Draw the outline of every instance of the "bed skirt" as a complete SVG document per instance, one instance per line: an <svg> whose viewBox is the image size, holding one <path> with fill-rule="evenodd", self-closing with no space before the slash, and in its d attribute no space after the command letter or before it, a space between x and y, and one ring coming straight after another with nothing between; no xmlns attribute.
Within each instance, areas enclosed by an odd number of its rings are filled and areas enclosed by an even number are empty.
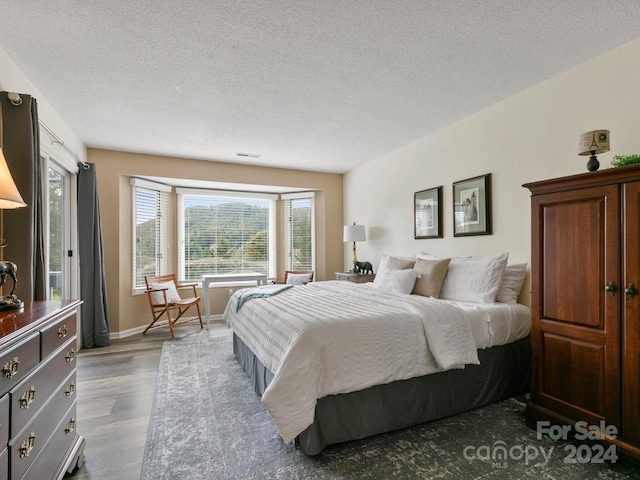
<svg viewBox="0 0 640 480"><path fill-rule="evenodd" d="M510 344L477 351L481 365L468 365L463 369L457 369L371 387L361 391L329 396L319 399L316 406L314 423L296 438L296 444L305 455L317 455L328 445L363 438L416 425L473 409L530 391L531 363L530 337ZM263 366L250 349L233 333L233 350L239 362L248 375L256 392L261 395L272 380L273 374Z"/></svg>

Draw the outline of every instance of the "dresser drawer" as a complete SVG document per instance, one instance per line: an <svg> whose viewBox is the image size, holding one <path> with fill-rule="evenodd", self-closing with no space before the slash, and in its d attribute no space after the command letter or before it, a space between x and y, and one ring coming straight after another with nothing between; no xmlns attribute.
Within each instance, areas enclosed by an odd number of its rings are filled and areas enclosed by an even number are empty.
<svg viewBox="0 0 640 480"><path fill-rule="evenodd" d="M75 371L75 337L72 337L69 341L44 363L39 366L36 370L19 384L11 390L11 427L12 437L18 435L31 419L48 400L53 393L60 387L62 381Z"/></svg>
<svg viewBox="0 0 640 480"><path fill-rule="evenodd" d="M7 394L0 398L0 449L6 446L9 440L9 431L10 395Z"/></svg>
<svg viewBox="0 0 640 480"><path fill-rule="evenodd" d="M41 358L45 358L56 350L76 334L76 315L75 311L68 312L52 324L41 331Z"/></svg>
<svg viewBox="0 0 640 480"><path fill-rule="evenodd" d="M67 383L65 381L46 404L26 427L19 436L13 438L9 445L10 467L11 479L21 478L27 469L40 452L70 408L75 404L75 395L66 396ZM75 413L73 418L75 430ZM56 458L58 464L61 458Z"/></svg>
<svg viewBox="0 0 640 480"><path fill-rule="evenodd" d="M38 456L34 460L24 475L23 479L40 479L51 478L54 473L63 473L55 471L60 467L60 460L67 452L72 443L77 437L75 426L76 420L76 406L75 402L62 418L60 422L55 428L53 433Z"/></svg>
<svg viewBox="0 0 640 480"><path fill-rule="evenodd" d="M7 350L3 351L0 357L0 367L1 371L0 384L0 395L6 393L28 375L40 361L40 342L39 333L34 333L12 346Z"/></svg>

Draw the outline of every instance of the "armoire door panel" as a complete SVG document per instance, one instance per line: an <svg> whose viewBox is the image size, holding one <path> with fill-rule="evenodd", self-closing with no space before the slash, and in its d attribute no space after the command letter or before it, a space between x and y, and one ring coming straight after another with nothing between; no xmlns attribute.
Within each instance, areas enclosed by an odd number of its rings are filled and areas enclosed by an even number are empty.
<svg viewBox="0 0 640 480"><path fill-rule="evenodd" d="M630 291L629 286L633 284L634 294L623 292L622 345L622 429L621 436L626 440L640 446L640 298L637 291L640 286L640 261L639 257L640 243L639 239L640 229L640 181L624 185L624 199L623 208L625 221L623 231L623 287Z"/></svg>
<svg viewBox="0 0 640 480"><path fill-rule="evenodd" d="M541 262L543 283L542 288L542 317L564 322L601 329L605 328L605 320L603 308L604 279L612 276L606 271L607 235L601 234L607 230L606 224L609 216L610 193L603 192L591 197L578 199L568 198L559 198L557 202L542 205L541 254ZM571 197L571 195L558 195L562 197Z"/></svg>
<svg viewBox="0 0 640 480"><path fill-rule="evenodd" d="M542 349L542 385L541 392L547 396L572 405L571 410L577 407L599 417L605 418L606 414L604 397L606 389L605 382L605 345L592 344L571 338L550 334L543 334Z"/></svg>

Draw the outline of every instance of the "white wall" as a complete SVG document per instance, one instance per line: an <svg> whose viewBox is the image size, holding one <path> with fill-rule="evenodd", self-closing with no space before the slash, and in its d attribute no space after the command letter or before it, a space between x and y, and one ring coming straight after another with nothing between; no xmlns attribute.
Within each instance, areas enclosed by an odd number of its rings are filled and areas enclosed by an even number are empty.
<svg viewBox="0 0 640 480"><path fill-rule="evenodd" d="M82 161L86 161L86 149L84 145L53 107L8 56L5 51L0 48L0 91L14 92L31 95L37 100L39 121L44 124L54 132L56 136L68 146ZM58 144L54 149L60 148Z"/></svg>
<svg viewBox="0 0 640 480"><path fill-rule="evenodd" d="M611 152L599 155L601 169L608 167L613 155L640 153L640 38L476 114L359 167L344 176L344 222L366 224L368 241L358 244L358 259L372 262L375 270L382 254L408 255L420 251L444 255L486 255L510 251L510 263L530 260L530 192L520 185L529 182L585 172L588 158L576 155L580 133L596 129L611 130ZM453 238L452 182L492 172L493 198L493 235ZM444 186L443 201L444 239L413 240L413 193L440 185ZM345 245L345 268L349 267L351 256L349 245Z"/></svg>

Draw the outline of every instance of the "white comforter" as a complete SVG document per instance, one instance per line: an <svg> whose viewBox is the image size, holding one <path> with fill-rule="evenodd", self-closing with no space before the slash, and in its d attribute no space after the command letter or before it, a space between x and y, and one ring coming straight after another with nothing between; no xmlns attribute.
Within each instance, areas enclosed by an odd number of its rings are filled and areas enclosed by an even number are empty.
<svg viewBox="0 0 640 480"><path fill-rule="evenodd" d="M429 298L382 291L368 284L354 284L342 281L327 281L295 287L270 297L250 300L236 313L237 293L230 299L223 317L238 336L275 376L264 393L262 401L273 418L286 444L313 423L316 400L328 395L357 391L373 386L453 368L464 368L464 364L478 364L477 351L470 325L463 310L450 304Z"/></svg>

